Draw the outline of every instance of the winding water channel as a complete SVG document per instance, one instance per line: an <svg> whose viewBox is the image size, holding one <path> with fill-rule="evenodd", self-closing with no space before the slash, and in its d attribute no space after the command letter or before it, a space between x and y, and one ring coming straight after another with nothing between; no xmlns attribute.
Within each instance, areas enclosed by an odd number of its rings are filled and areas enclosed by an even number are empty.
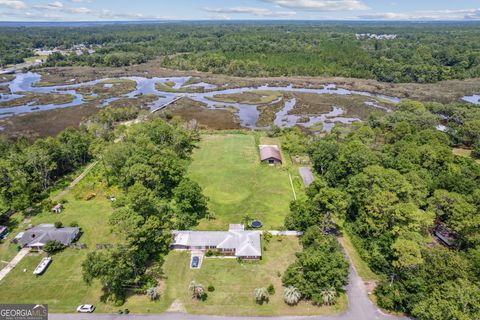
<svg viewBox="0 0 480 320"><path fill-rule="evenodd" d="M191 77L148 78L140 77L124 77L116 79L105 78L82 83L45 87L38 87L34 85L42 79L39 74L30 72L17 74L15 79L2 85L8 85L12 94L1 94L0 101L7 101L19 98L26 92L41 93L72 94L74 98L72 102L64 104L30 105L4 108L0 109L0 118L9 117L20 114L77 106L85 103L83 95L76 92L77 87L90 86L110 80L132 80L136 82L136 89L125 95L104 100L99 107L103 107L116 100L123 98L131 98L143 94L157 95L158 99L149 105L151 110L155 110L181 96L185 96L195 101L201 102L208 108L217 110L234 108L242 126L249 128L257 128L256 124L261 114L256 105L250 104L218 102L210 99L215 96L221 94L237 94L246 92L265 91L297 92L304 93L347 95L358 95L375 98L392 103L400 102L399 98L366 92L349 90L338 88L334 85L328 85L318 89L292 87L294 86L274 87L267 85L256 87L249 87L229 89L218 89L215 85L202 82L194 84L187 84ZM329 131L336 122L348 124L360 120L357 118L342 117L344 110L339 106L334 106L332 111L324 114L308 115L308 121L299 124L300 116L288 113L296 106L296 99L285 100L281 98L271 103L284 102L284 108L276 113L274 124L280 127L290 127L297 124L309 127L321 122L325 131ZM202 93L167 92L155 89L157 83L168 85L174 90L203 88ZM379 105L378 101L368 101L364 104L389 112L389 108ZM478 102L477 96L463 98L473 103Z"/></svg>

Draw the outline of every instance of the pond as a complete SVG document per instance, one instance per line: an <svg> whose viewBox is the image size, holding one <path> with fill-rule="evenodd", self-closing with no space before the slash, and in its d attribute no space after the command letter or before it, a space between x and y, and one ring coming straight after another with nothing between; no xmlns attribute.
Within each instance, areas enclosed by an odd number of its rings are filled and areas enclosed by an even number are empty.
<svg viewBox="0 0 480 320"><path fill-rule="evenodd" d="M1 101L7 101L19 98L24 92L43 93L72 94L75 100L66 104L32 106L28 105L0 109L0 118L8 117L24 113L39 112L52 109L72 107L85 103L84 96L76 91L81 86L91 86L103 82L115 80L131 80L136 82L136 89L123 96L130 98L144 94L156 95L158 99L149 105L151 110L157 109L180 97L185 96L195 101L203 103L207 108L218 110L227 109L234 109L242 127L255 129L260 115L257 105L237 103L221 103L210 99L215 96L221 94L235 94L267 90L271 91L292 92L339 95L358 95L377 98L392 103L400 102L399 98L359 91L354 91L338 88L332 84L317 89L309 88L301 88L290 86L274 87L267 84L259 87L249 87L229 89L220 89L215 85L203 82L191 84L188 83L191 77L168 77L164 78L126 77L115 79L100 79L83 83L54 86L38 87L34 85L41 80L41 76L36 73L29 72L18 74L13 81L6 83L9 87L12 94L3 94ZM280 98L270 103L273 104L283 101L284 107L276 113L274 124L280 127L291 127L295 125L301 125L307 127L311 127L318 123L322 123L324 131L329 131L337 123L350 124L361 119L342 117L344 110L339 106L334 106L331 112L320 114L308 115L308 121L303 120L299 123L301 116L290 114L291 110L296 106L296 99L286 99ZM388 112L390 109L373 102L365 102L366 105ZM122 97L114 97L102 101L98 107L103 107ZM172 90L164 91L156 89L156 84L167 86ZM193 89L203 92L187 92ZM113 86L106 83L105 87Z"/></svg>

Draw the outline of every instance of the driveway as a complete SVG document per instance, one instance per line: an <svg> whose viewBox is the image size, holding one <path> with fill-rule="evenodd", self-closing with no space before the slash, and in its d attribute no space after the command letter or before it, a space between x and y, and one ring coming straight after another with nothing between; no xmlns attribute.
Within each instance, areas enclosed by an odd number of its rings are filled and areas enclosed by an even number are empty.
<svg viewBox="0 0 480 320"><path fill-rule="evenodd" d="M0 272L0 281L13 269L14 269L17 264L29 253L30 249L28 248L22 248L17 254Z"/></svg>
<svg viewBox="0 0 480 320"><path fill-rule="evenodd" d="M141 315L131 314L127 315L105 314L93 314L89 315L75 314L49 314L49 320L88 320L92 319L107 320L120 320L124 319L133 320L188 320L192 319L199 320L245 320L249 319L258 320L272 319L287 320L377 320L407 320L408 318L387 315L383 313L372 303L368 297L367 291L362 279L358 275L350 262L350 268L349 283L346 289L349 303L348 310L343 314L331 316L293 316L271 317L236 317L218 316L196 315L191 315L183 313L166 313L154 315Z"/></svg>
<svg viewBox="0 0 480 320"><path fill-rule="evenodd" d="M301 176L306 187L308 187L313 183L314 179L314 177L312 173L311 168L307 167L300 167L299 170L299 172Z"/></svg>

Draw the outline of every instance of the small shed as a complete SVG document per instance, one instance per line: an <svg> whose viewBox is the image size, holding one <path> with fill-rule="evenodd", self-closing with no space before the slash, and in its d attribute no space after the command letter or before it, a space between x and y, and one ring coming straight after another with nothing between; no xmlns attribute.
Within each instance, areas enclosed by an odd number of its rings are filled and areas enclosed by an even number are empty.
<svg viewBox="0 0 480 320"><path fill-rule="evenodd" d="M261 145L259 146L260 154L260 158L261 162L270 164L271 165L282 165L283 161L281 154L280 148L276 145Z"/></svg>
<svg viewBox="0 0 480 320"><path fill-rule="evenodd" d="M63 207L62 204L58 203L60 204L55 205L52 209L53 212L58 214L62 212Z"/></svg>

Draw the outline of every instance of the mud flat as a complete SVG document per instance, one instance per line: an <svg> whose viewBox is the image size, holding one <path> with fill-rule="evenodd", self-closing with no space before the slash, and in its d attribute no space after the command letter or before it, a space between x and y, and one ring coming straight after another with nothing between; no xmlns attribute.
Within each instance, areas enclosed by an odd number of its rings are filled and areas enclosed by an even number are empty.
<svg viewBox="0 0 480 320"><path fill-rule="evenodd" d="M168 117L179 117L184 121L189 121L194 119L198 122L199 126L208 129L216 130L237 129L241 128L239 120L235 115L233 110L215 110L207 108L203 103L186 98L182 98L169 106L161 112L162 115Z"/></svg>
<svg viewBox="0 0 480 320"><path fill-rule="evenodd" d="M454 80L446 81L430 84L406 83L385 83L374 80L337 77L279 77L257 78L244 78L191 71L180 71L168 69L161 67L161 58L144 64L121 68L64 67L39 69L43 79L38 85L44 84L49 86L58 85L65 85L90 81L103 78L127 77L131 76L154 77L192 77L191 84L204 82L215 86L217 90L244 87L256 87L268 84L272 86L286 86L291 84L295 87L310 88L321 88L330 84L335 84L339 87L353 91L363 91L423 101L435 101L445 103L461 101L462 97L480 94L480 79Z"/></svg>
<svg viewBox="0 0 480 320"><path fill-rule="evenodd" d="M7 118L0 119L0 126L2 129L1 133L11 138L26 137L31 140L40 137L52 136L56 135L66 128L71 127L78 128L82 122L99 110L94 104L88 104L60 109L55 109L39 112L29 113Z"/></svg>
<svg viewBox="0 0 480 320"><path fill-rule="evenodd" d="M6 108L22 106L27 105L31 106L50 105L58 105L67 104L73 102L76 97L70 94L46 93L25 93L22 97L8 101L4 101L0 102L0 108Z"/></svg>

